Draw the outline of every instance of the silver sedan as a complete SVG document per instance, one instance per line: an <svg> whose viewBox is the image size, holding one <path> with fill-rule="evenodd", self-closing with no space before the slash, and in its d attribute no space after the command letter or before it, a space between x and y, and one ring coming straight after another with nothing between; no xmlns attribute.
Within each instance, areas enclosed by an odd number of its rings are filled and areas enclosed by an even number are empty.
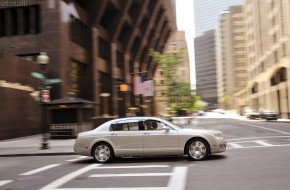
<svg viewBox="0 0 290 190"><path fill-rule="evenodd" d="M182 128L166 120L155 117L131 117L111 120L90 131L79 133L74 145L74 152L80 155L93 156L96 162L101 163L106 163L112 161L114 157L137 156L144 156L187 155L189 160L204 160L210 155L216 153L225 152L227 144L222 135L222 131L212 130Z"/></svg>

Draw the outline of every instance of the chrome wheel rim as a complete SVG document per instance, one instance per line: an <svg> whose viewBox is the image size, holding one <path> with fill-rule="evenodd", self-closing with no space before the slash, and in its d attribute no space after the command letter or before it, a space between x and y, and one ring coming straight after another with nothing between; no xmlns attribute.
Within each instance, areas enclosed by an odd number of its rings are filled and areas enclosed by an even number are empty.
<svg viewBox="0 0 290 190"><path fill-rule="evenodd" d="M95 150L95 157L98 161L103 162L107 161L110 157L110 150L108 146L104 145L99 145Z"/></svg>
<svg viewBox="0 0 290 190"><path fill-rule="evenodd" d="M205 156L207 151L206 148L205 144L204 143L199 141L196 141L192 143L189 148L189 152L190 156L197 160L201 159Z"/></svg>

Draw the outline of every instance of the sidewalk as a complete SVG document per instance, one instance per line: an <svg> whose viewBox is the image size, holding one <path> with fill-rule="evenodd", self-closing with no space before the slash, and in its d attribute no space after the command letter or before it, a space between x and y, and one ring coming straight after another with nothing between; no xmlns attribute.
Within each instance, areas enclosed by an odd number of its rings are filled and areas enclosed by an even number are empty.
<svg viewBox="0 0 290 190"><path fill-rule="evenodd" d="M0 157L24 156L32 156L65 155L72 155L74 154L73 150L73 146L75 141L75 139L49 139L48 142L49 149L41 150L42 136L43 135L35 135L33 136L23 137L14 139L4 140L0 141Z"/></svg>
<svg viewBox="0 0 290 190"><path fill-rule="evenodd" d="M230 112L226 112L225 116L226 114L226 118L227 117L240 120L250 120L248 119L244 116L238 115L240 114ZM261 120L261 121L270 122L277 122L290 123L290 119L280 119L276 120L268 120L270 121L265 120Z"/></svg>

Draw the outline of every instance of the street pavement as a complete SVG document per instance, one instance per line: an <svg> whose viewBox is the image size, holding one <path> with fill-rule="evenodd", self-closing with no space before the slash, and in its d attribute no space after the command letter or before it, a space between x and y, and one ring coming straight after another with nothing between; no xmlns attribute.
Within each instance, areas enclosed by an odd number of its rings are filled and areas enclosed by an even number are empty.
<svg viewBox="0 0 290 190"><path fill-rule="evenodd" d="M70 155L74 154L73 150L73 146L75 139L51 139L47 140L49 148L47 149L42 150L41 148L42 142L42 135L40 134L41 135L37 135L19 138L0 141L0 157L7 156L31 156L36 155L34 156L49 155Z"/></svg>
<svg viewBox="0 0 290 190"><path fill-rule="evenodd" d="M37 135L19 138L0 141L0 157L23 156L33 156L64 155L72 155L74 154L73 150L73 146L75 139L49 139L48 142L49 149L41 149L42 138L41 134ZM210 112L206 112L205 116L181 117L174 117L173 121L185 127L192 127L197 121L198 123L198 118L228 118L240 120L248 120L243 116L237 114L228 112L225 114L216 113ZM282 119L278 119L280 120L274 122L290 122L290 120Z"/></svg>

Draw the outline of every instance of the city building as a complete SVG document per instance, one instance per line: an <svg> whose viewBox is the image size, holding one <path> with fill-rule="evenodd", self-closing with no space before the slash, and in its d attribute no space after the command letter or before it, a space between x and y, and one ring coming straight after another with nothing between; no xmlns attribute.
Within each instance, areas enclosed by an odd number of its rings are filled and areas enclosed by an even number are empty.
<svg viewBox="0 0 290 190"><path fill-rule="evenodd" d="M210 104L210 108L214 108L218 106L217 89L216 73L215 46L215 37L214 30L216 27L219 16L222 11L226 10L229 6L233 5L242 4L243 0L229 0L225 1L209 0L194 0L194 13L195 35L194 43L195 49L195 58L196 72L196 85L197 95L201 96L202 100ZM214 72L209 70L214 69ZM205 40L205 42L202 41Z"/></svg>
<svg viewBox="0 0 290 190"><path fill-rule="evenodd" d="M215 40L215 30L209 30L211 31L206 31L203 35L195 38L194 47L195 45L195 52L196 86L196 91L197 95L201 98L201 100L207 104L207 109L213 109L217 108L218 104L217 93L217 84L216 63Z"/></svg>
<svg viewBox="0 0 290 190"><path fill-rule="evenodd" d="M218 100L220 107L226 109L237 110L240 112L246 107L247 103L247 78L246 55L246 47L244 13L242 5L237 5L235 6L230 6L227 11L222 12L218 21L218 25L216 29L216 58L217 70Z"/></svg>
<svg viewBox="0 0 290 190"><path fill-rule="evenodd" d="M157 67L149 55L149 50L153 49L160 52L164 51L166 42L176 29L176 18L172 1L162 0L130 0L126 1L120 0L104 0L100 1L80 0L55 0L43 1L27 0L23 6L15 2L11 4L4 0L1 0L0 17L0 49L1 53L0 64L17 64L13 55L25 59L31 63L30 71L25 71L26 75L35 71L35 62L40 52L45 52L50 57L45 73L47 77L61 79L62 83L51 85L50 98L52 100L70 96L95 102L94 116L112 116L121 117L126 115L130 108L136 108L136 114L143 115L144 111L143 107L144 101L141 96L134 96L132 89L134 76L141 75L145 78L153 77ZM20 95L23 91L13 88L7 89L1 85L0 90L2 107L9 109L9 111L1 109L1 118L11 118L1 121L1 129L18 131L2 138L9 138L23 135L28 129L24 124L34 126L29 128L30 134L35 134L39 129L39 108L32 106L35 111L27 117L23 117L23 100L14 96L25 96L25 100L31 98L27 93ZM23 86L32 86L35 90L37 87L32 80L41 81L36 78L20 81L24 71L19 69L4 70L0 69L0 79L7 84L19 83ZM120 84L127 84L130 89L124 92L119 90ZM29 100L31 104L39 105ZM11 122L17 118L17 122Z"/></svg>
<svg viewBox="0 0 290 190"><path fill-rule="evenodd" d="M245 0L245 14L246 30L247 50L248 74L249 81L248 85L249 101L249 106L254 109L271 109L277 112L281 118L290 118L290 91L290 74L289 41L290 27L289 17L290 9L289 0L276 1L276 0L263 1Z"/></svg>
<svg viewBox="0 0 290 190"><path fill-rule="evenodd" d="M185 31L176 31L169 39L167 44L166 44L164 52L167 53L167 52L172 53L181 53L181 57L180 61L181 61L176 70L175 73L178 77L175 82L180 82L189 84L190 86L190 71L189 58L186 38L185 37ZM168 88L168 84L165 77L164 76L165 74L163 70L159 68L158 67L154 77L155 85L155 92L156 108L156 112L159 114L168 114L170 113L168 97L165 92L166 92Z"/></svg>
<svg viewBox="0 0 290 190"><path fill-rule="evenodd" d="M210 30L214 29L216 27L217 21L221 12L225 10L227 10L228 7L232 5L241 5L243 2L243 0L194 0L194 11L195 31L195 36L197 37L203 35L204 32Z"/></svg>

